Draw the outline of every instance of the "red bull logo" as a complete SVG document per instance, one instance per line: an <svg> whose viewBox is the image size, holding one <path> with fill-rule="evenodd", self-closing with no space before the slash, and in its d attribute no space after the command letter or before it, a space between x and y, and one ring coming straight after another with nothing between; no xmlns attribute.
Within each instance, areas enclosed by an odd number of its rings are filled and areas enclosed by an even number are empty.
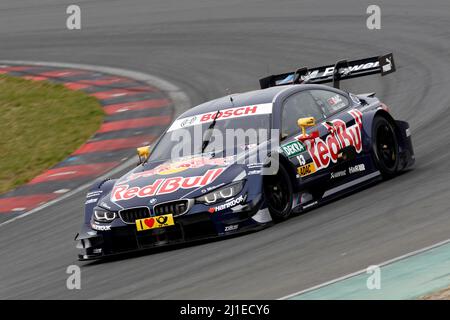
<svg viewBox="0 0 450 320"><path fill-rule="evenodd" d="M358 110L355 109L348 112L355 120L355 124L349 127L348 128L344 121L337 119L332 121L332 126L326 123L322 124L329 130L330 134L324 140L320 137L313 140L306 140L305 142L308 151L315 164L317 170L325 168L329 166L331 162L335 163L337 162L339 153L341 149L350 146L354 146L357 153L360 153L362 149L362 113Z"/></svg>
<svg viewBox="0 0 450 320"><path fill-rule="evenodd" d="M128 184L115 186L111 194L111 201L115 202L118 201L130 200L136 197L142 198L172 193L177 191L180 189L188 189L200 187L203 187L213 182L224 170L224 168L210 169L203 175L199 176L185 177L175 177L155 180L152 184L142 187L130 187Z"/></svg>

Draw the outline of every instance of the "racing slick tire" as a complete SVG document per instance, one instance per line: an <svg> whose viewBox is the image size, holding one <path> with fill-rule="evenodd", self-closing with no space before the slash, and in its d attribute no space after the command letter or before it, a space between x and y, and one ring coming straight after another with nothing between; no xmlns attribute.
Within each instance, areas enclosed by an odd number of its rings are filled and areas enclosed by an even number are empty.
<svg viewBox="0 0 450 320"><path fill-rule="evenodd" d="M372 129L373 145L373 152L374 162L384 178L387 179L392 177L397 173L399 164L399 149L398 140L395 131L394 125L389 120L382 116L378 115L374 118Z"/></svg>
<svg viewBox="0 0 450 320"><path fill-rule="evenodd" d="M286 170L282 165L280 165L277 174L273 175L265 176L264 183L264 193L268 208L272 218L274 222L280 222L288 219L292 212L293 198L293 188L292 183Z"/></svg>

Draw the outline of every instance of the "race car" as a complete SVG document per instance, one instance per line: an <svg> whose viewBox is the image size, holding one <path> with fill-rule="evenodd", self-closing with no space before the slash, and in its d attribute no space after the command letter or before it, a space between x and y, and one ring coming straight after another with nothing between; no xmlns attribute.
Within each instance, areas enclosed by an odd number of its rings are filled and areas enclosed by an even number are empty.
<svg viewBox="0 0 450 320"><path fill-rule="evenodd" d="M343 60L333 65L310 68L303 67L294 72L269 76L260 80L261 90L225 96L189 109L174 120L153 146L138 148L139 166L117 179L101 181L92 186L86 197L84 219L81 231L76 237L80 260L96 259L120 253L214 237L218 237L261 229L342 196L364 186L393 176L412 167L415 161L409 124L393 118L387 106L375 97L375 93L353 94L339 89L340 81L379 73L386 75L395 71L393 54L350 61ZM255 139L242 139L250 131ZM220 139L234 141L239 143L226 143ZM332 81L333 86L322 85Z"/></svg>

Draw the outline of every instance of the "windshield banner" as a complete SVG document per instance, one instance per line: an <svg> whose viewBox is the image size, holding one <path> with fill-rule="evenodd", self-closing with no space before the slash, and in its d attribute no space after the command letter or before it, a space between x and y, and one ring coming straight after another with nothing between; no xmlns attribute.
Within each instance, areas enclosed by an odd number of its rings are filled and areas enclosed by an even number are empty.
<svg viewBox="0 0 450 320"><path fill-rule="evenodd" d="M209 112L175 120L171 126L168 130L168 132L179 129L206 123L212 122L217 114L217 121L235 118L265 114L272 114L272 103L267 103L258 105L246 106L224 109L217 113L217 111Z"/></svg>

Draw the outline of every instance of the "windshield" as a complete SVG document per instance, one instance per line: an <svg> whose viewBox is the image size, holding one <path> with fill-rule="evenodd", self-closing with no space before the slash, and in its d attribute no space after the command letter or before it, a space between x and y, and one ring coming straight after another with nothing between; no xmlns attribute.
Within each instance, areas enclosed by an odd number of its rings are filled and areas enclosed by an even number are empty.
<svg viewBox="0 0 450 320"><path fill-rule="evenodd" d="M212 153L212 157L220 153L232 154L236 154L269 139L271 126L271 103L269 109L269 105L263 105L255 106L251 109L245 107L226 109L205 114L201 114L189 117L177 119L160 139L158 143L152 151L149 161L172 160L182 157L195 155L203 153ZM211 124L217 114L217 119L210 133L206 134ZM210 142L204 144L205 139ZM206 146L203 152L201 148Z"/></svg>

